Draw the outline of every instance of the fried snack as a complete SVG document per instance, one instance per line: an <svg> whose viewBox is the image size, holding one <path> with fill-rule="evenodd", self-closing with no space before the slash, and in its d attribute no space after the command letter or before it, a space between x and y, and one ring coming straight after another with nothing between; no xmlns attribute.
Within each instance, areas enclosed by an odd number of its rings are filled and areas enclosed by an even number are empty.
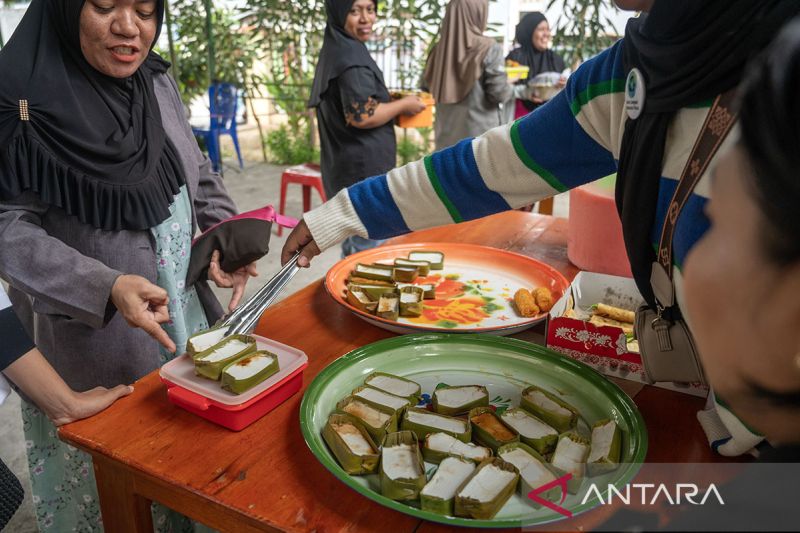
<svg viewBox="0 0 800 533"><path fill-rule="evenodd" d="M624 322L632 324L635 322L635 315L634 311L624 309L601 303L598 303L595 307L593 313L598 316L609 318L620 322Z"/></svg>
<svg viewBox="0 0 800 533"><path fill-rule="evenodd" d="M552 308L554 303L552 294L550 290L546 287L539 287L532 291L533 296L535 301L541 312L549 312Z"/></svg>
<svg viewBox="0 0 800 533"><path fill-rule="evenodd" d="M539 314L540 310L536 303L532 294L527 289L521 288L514 294L514 303L518 313L524 317L532 317Z"/></svg>
<svg viewBox="0 0 800 533"><path fill-rule="evenodd" d="M609 318L597 315L592 315L589 320L589 322L597 326L610 326L620 328L624 333L632 335L633 333L633 324L616 320Z"/></svg>

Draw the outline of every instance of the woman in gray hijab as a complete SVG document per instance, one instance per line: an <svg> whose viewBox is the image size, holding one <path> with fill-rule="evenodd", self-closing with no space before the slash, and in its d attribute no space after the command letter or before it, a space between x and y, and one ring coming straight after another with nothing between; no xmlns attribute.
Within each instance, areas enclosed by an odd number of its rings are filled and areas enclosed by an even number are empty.
<svg viewBox="0 0 800 533"><path fill-rule="evenodd" d="M436 102L435 141L437 150L450 146L465 138L478 136L490 129L507 122L504 107L513 104L514 88L509 84L504 68L503 48L491 38L483 35L488 22L488 0L452 0L448 5L440 33L440 38L429 55L424 74L424 84L432 94Z"/></svg>

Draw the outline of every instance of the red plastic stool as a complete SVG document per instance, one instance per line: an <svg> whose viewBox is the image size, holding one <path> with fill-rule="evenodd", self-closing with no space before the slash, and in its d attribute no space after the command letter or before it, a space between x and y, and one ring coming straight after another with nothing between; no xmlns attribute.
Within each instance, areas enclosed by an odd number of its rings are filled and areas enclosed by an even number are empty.
<svg viewBox="0 0 800 533"><path fill-rule="evenodd" d="M303 200L303 212L305 213L311 209L311 187L315 188L318 192L323 202L327 201L322 182L322 178L319 165L310 163L289 167L282 175L280 197L279 214L285 214L286 193L287 187L290 183L294 183L302 185ZM283 228L279 226L276 234L281 237Z"/></svg>

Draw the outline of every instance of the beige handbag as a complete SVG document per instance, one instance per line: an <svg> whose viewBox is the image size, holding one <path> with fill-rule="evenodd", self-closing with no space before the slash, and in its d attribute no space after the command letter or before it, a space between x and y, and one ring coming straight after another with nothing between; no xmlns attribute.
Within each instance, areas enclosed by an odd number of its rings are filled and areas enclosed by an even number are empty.
<svg viewBox="0 0 800 533"><path fill-rule="evenodd" d="M732 111L732 104L735 97L734 91L729 91L716 98L710 110L684 169L670 204L660 239L657 261L653 263L650 282L656 299L657 309L653 310L647 305L642 306L636 311L635 328L646 378L652 383L667 381L689 383L706 382L692 335L681 316L675 298L672 263L673 247L673 237L677 220L686 202L736 120L736 113Z"/></svg>

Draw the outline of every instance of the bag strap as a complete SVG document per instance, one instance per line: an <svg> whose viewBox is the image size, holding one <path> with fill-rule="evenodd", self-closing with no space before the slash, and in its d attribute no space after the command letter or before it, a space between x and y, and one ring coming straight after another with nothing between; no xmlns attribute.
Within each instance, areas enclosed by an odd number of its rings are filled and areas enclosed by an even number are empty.
<svg viewBox="0 0 800 533"><path fill-rule="evenodd" d="M673 239L677 221L687 201L736 121L737 113L734 109L735 90L730 90L717 96L712 105L684 168L668 209L662 229L653 278L666 276L669 287L668 291L675 291L672 285L673 275ZM660 307L671 307L674 302L674 295L664 295L666 283L660 283L651 278L655 295ZM664 272L655 272L660 269Z"/></svg>

